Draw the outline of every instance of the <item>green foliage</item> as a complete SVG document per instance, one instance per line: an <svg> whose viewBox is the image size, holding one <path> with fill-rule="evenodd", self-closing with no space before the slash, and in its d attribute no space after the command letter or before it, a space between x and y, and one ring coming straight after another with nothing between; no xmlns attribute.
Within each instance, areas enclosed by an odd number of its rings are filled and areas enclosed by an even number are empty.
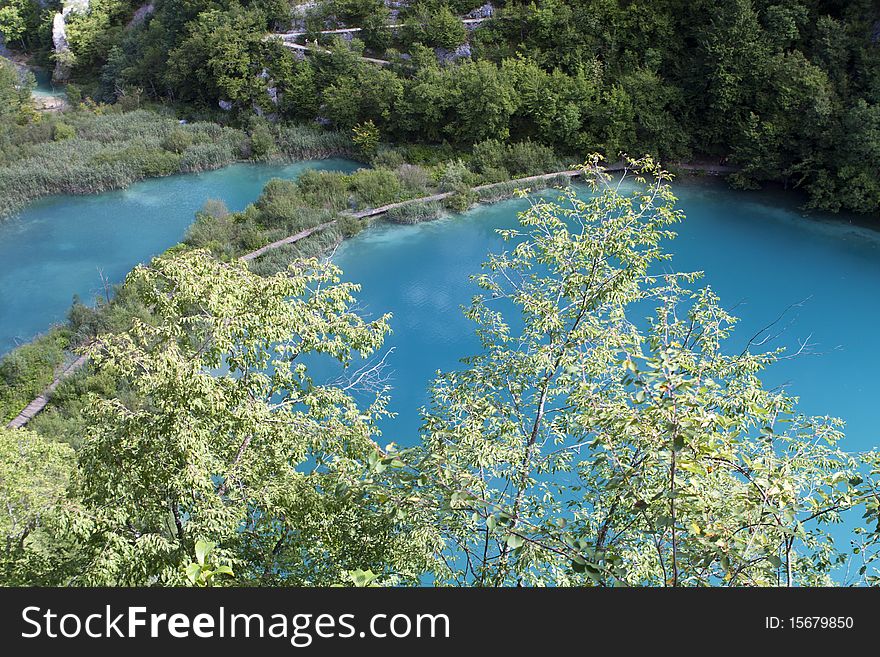
<svg viewBox="0 0 880 657"><path fill-rule="evenodd" d="M260 106L268 105L267 80L259 76L262 58L267 46L262 37L265 26L265 17L261 12L236 8L225 13L213 8L203 12L187 26L187 36L168 55L168 79L183 99L214 105L220 98L248 108L253 104Z"/></svg>
<svg viewBox="0 0 880 657"><path fill-rule="evenodd" d="M1 582L8 584L165 585L413 585L428 579L441 585L546 585L757 586L829 584L834 570L848 558L828 538L828 526L849 509L864 510L864 523L854 534L861 583L876 583L879 508L876 487L880 455L843 453L836 419L803 417L785 391L764 388L760 376L780 355L725 348L735 322L711 290L695 286L699 275L671 273L663 243L682 216L667 185L669 177L649 159L631 163L632 183L620 185L601 172L597 156L583 168L592 193L580 197L572 188L531 200L518 229L501 231L511 247L493 255L475 281L482 289L466 312L477 328L482 349L433 383L418 446L404 450L376 445L377 421L387 415L388 396L376 366L354 370L354 361L378 352L389 329L388 315L367 321L355 313L357 287L326 261L289 259L341 237L334 227L252 264L262 277L237 260L220 261L199 250L176 249L131 273L112 304L72 311L69 331L88 346L94 370L61 384L57 406L33 425L57 438L79 431L75 458L67 446L27 432L0 432L0 497L9 511ZM262 239L273 230L321 220L317 189L339 183L346 194L356 187L358 174L269 183L256 205L234 215L215 202L203 208L193 233L213 242L243 229ZM467 177L461 161L440 170L450 180ZM337 363L333 370L310 368L317 355Z"/></svg>
<svg viewBox="0 0 880 657"><path fill-rule="evenodd" d="M444 585L759 586L827 584L843 557L828 539L827 527L849 508L865 505L869 524L876 518L874 486L860 474L869 468L876 475L877 454L849 455L837 448L841 435L837 420L799 416L794 400L781 391L765 389L759 376L779 354L724 349L734 323L710 288L692 288L697 274L656 273L669 258L661 246L681 217L664 174L649 160L631 163L638 173L632 193L600 172L594 159L583 173L595 190L583 199L569 189L557 199L535 199L521 217L521 228L501 231L512 247L492 256L476 280L483 291L466 311L481 339L481 350L435 381L419 448L388 452L373 468L398 481L397 493L379 492L426 545L440 546L431 564L431 580ZM655 310L647 327L639 321L648 306Z"/></svg>
<svg viewBox="0 0 880 657"><path fill-rule="evenodd" d="M344 215L337 220L337 227L344 238L349 238L355 236L365 228L363 221L349 215Z"/></svg>
<svg viewBox="0 0 880 657"><path fill-rule="evenodd" d="M48 333L27 344L18 347L0 359L0 422L3 426L21 412L28 403L43 391L54 379L56 369L64 362L64 350L67 346L68 338L63 330L53 330Z"/></svg>
<svg viewBox="0 0 880 657"><path fill-rule="evenodd" d="M552 171L561 168L559 160L552 148L528 140L524 142L505 144L496 140L488 140L474 145L472 159L470 163L474 170L485 175L490 178L494 176L509 177L524 177Z"/></svg>
<svg viewBox="0 0 880 657"><path fill-rule="evenodd" d="M258 160L264 160L268 158L276 152L277 148L274 137L268 125L263 121L252 122L250 133L250 142L251 156Z"/></svg>
<svg viewBox="0 0 880 657"><path fill-rule="evenodd" d="M171 130L162 142L162 148L178 154L182 154L193 145L193 137L190 132L180 127Z"/></svg>
<svg viewBox="0 0 880 657"><path fill-rule="evenodd" d="M400 181L394 171L379 168L375 169L361 169L350 176L350 188L361 207L377 207L399 199L402 191Z"/></svg>
<svg viewBox="0 0 880 657"><path fill-rule="evenodd" d="M441 203L434 201L420 202L411 203L393 208L386 213L387 220L394 223L407 224L414 224L432 220L439 218L444 213L444 209Z"/></svg>
<svg viewBox="0 0 880 657"><path fill-rule="evenodd" d="M415 42L431 47L441 48L452 51L467 40L467 31L461 22L448 6L444 5L433 9L424 9L418 8L411 12L404 24L401 39L404 46L410 48Z"/></svg>
<svg viewBox="0 0 880 657"><path fill-rule="evenodd" d="M26 122L31 105L30 95L34 84L33 74L21 75L13 63L0 57L0 138L15 123Z"/></svg>
<svg viewBox="0 0 880 657"><path fill-rule="evenodd" d="M58 571L57 558L64 548L56 533L59 519L68 503L68 487L71 481L75 460L73 451L67 446L29 431L0 428L0 503L4 512L0 515L0 581L4 585L38 585L63 580L63 573Z"/></svg>
<svg viewBox="0 0 880 657"><path fill-rule="evenodd" d="M231 119L245 121L254 111L288 120L330 122L345 133L371 120L385 139L466 147L485 141L543 144L566 156L601 151L610 161L623 152L650 153L666 161L692 159L740 167L735 183L753 187L771 179L805 189L811 207L877 212L879 191L870 173L878 168L873 127L880 94L880 54L874 42L875 15L869 2L835 3L802 0L768 3L739 0L724 3L671 1L646 5L615 0L545 0L540 3L502 3L491 19L467 31L455 15L468 11L473 2L417 2L400 10L404 27L394 35L387 29L388 10L379 0L337 0L320 3L305 14L309 42L329 24L361 27L363 41L320 38L333 52L302 57L264 35L287 26L289 8L282 2L158 3L151 18L129 27L131 5L123 0L95 0L89 12L70 16L71 62L76 80L98 101L139 108L142 95L215 112L219 101L232 102ZM1 0L0 9L11 33L19 33L24 19L23 41L50 45L35 0ZM441 66L433 49L451 50L468 40L473 56ZM493 182L518 173L507 164L485 167L484 180ZM373 55L393 61L389 68L358 60L366 41ZM215 147L198 146L204 163L216 161ZM69 88L67 97L77 106L77 89Z"/></svg>
<svg viewBox="0 0 880 657"><path fill-rule="evenodd" d="M174 119L145 110L123 113L114 111L99 115L82 110L63 114L63 119L52 117L35 124L18 127L10 134L0 154L0 215L8 214L34 198L54 194L82 194L124 187L144 177L164 175L181 171L198 171L225 166L239 158L239 146L245 137L242 132L214 124L196 123L181 125Z"/></svg>
<svg viewBox="0 0 880 657"><path fill-rule="evenodd" d="M440 174L439 185L441 191L446 192L460 191L466 188L470 188L475 180L475 176L467 167L461 159L450 161L444 166Z"/></svg>
<svg viewBox="0 0 880 657"><path fill-rule="evenodd" d="M370 570L365 571L358 569L346 572L346 574L351 583L355 587L377 587L380 585L374 582L380 577Z"/></svg>
<svg viewBox="0 0 880 657"><path fill-rule="evenodd" d="M209 587L214 585L214 578L220 575L235 576L229 565L215 565L211 559L212 553L216 546L213 542L198 540L195 545L196 561L189 564L184 568L186 577L190 585L197 587Z"/></svg>
<svg viewBox="0 0 880 657"><path fill-rule="evenodd" d="M380 136L378 129L371 119L361 124L356 124L352 129L352 141L361 154L369 158L373 156L378 150Z"/></svg>
<svg viewBox="0 0 880 657"><path fill-rule="evenodd" d="M412 196L422 196L427 194L430 184L430 177L428 171L418 165L406 163L402 163L395 168L395 173L407 195Z"/></svg>
<svg viewBox="0 0 880 657"><path fill-rule="evenodd" d="M455 190L451 195L446 197L443 201L443 206L454 212L464 212L477 202L478 198L477 194L468 188Z"/></svg>
<svg viewBox="0 0 880 657"><path fill-rule="evenodd" d="M200 541L213 542L212 561L233 567L237 583L333 583L357 563L379 565L390 548L387 521L358 502L361 470L357 462L375 449L371 436L375 419L387 413L381 390L363 407L343 387L313 379L299 358L320 352L345 367L356 353L367 355L380 347L387 329L387 316L366 323L351 311L357 286L338 282L338 272L332 265L305 261L278 275L262 278L248 272L243 263L219 263L200 251L164 257L134 271L126 282L154 312L150 323L137 322L126 332L101 336L91 351L97 368L127 382L134 394L123 410L119 400L96 399L88 412L90 428L79 453L83 501L89 512L102 517L102 529L86 549L100 549L101 559L81 576L83 582L143 583L156 576L160 583L178 583ZM121 457L125 466L107 467ZM227 373L217 375L222 362Z"/></svg>
<svg viewBox="0 0 880 657"><path fill-rule="evenodd" d="M395 108L403 96L404 90L403 81L391 71L371 65L360 64L353 72L336 77L322 92L321 96L324 102L323 112L338 128L353 129L357 124L362 126L370 120L380 131L390 128Z"/></svg>
<svg viewBox="0 0 880 657"><path fill-rule="evenodd" d="M20 40L24 35L27 27L24 18L21 14L19 7L12 5L0 6L0 31L4 36L4 38L10 41Z"/></svg>

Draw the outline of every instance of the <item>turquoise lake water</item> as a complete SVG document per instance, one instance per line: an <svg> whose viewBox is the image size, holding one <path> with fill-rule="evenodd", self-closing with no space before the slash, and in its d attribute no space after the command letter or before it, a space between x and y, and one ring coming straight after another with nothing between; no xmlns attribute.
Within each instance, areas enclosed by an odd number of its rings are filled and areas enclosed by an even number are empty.
<svg viewBox="0 0 880 657"><path fill-rule="evenodd" d="M762 378L770 385L788 385L791 392L800 396L803 412L838 416L847 420L847 449L862 449L880 445L880 416L871 375L880 367L880 356L874 348L880 313L876 292L880 287L880 234L841 223L842 216L832 222L803 217L792 196L731 191L715 180L676 184L676 193L688 219L677 226L678 238L667 245L675 255L672 267L679 271L705 271L705 281L720 294L723 304L742 318L730 347L741 349L757 331L775 320L792 304L804 303L788 312L776 328L786 327L783 335L765 347L785 346L796 352L802 341L809 340L811 354L778 363ZM393 332L386 345L395 349L387 359L393 387L391 408L400 415L383 423L383 442L412 443L419 426L418 408L427 402L426 387L436 371L457 368L459 358L479 349L470 324L459 310L478 290L467 277L478 270L487 252L503 248L495 229L517 225L516 212L525 208L525 201L515 200L472 210L466 214L415 226L378 225L342 245L335 258L348 279L364 285L360 298L366 310L375 314L391 311Z"/></svg>
<svg viewBox="0 0 880 657"><path fill-rule="evenodd" d="M112 283L120 282L133 267L179 242L195 213L207 199L222 199L230 210L238 211L257 198L266 182L273 177L294 178L305 169L352 170L358 166L347 160L323 160L281 166L238 164L216 171L141 181L126 189L97 195L53 197L38 201L13 218L0 221L0 354L44 331L52 324L63 321L75 294L86 300L92 300L102 289L102 275Z"/></svg>
<svg viewBox="0 0 880 657"><path fill-rule="evenodd" d="M41 69L33 70L36 80L36 85L32 92L33 96L38 98L51 97L57 97L62 98L67 96L63 85L55 85L52 81L51 72Z"/></svg>
<svg viewBox="0 0 880 657"><path fill-rule="evenodd" d="M786 330L772 345L796 348L808 338L813 354L778 363L764 377L768 385L785 385L801 398L803 412L840 416L848 422L846 448L862 449L880 445L880 416L871 379L880 362L875 346L880 313L876 292L880 287L880 234L846 223L846 217L804 217L792 195L730 191L719 181L681 182L674 187L688 219L676 228L681 236L668 244L676 270L701 270L727 306L742 318L730 348L741 348L757 330L773 321L792 304L798 304L779 325ZM209 198L221 198L235 211L255 199L270 177L293 177L304 168L351 169L356 165L343 161L323 161L281 167L238 165L216 172L146 181L127 190L95 196L47 199L33 205L15 219L0 224L0 353L64 318L74 293L89 299L102 288L98 271L116 283L134 266L178 241L198 208ZM394 349L386 361L391 372L392 408L399 416L383 423L384 442L414 443L419 424L418 408L427 401L426 389L436 370L457 368L458 359L475 351L478 344L460 310L477 290L467 277L478 270L487 253L502 248L495 229L513 226L525 202L514 200L417 226L376 225L340 247L335 256L347 279L362 283L361 306L369 314L393 313L393 332L385 346Z"/></svg>

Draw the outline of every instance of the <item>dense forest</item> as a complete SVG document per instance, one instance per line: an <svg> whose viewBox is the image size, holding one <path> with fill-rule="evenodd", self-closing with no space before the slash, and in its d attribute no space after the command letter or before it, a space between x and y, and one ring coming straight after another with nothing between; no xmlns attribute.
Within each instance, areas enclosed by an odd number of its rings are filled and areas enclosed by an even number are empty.
<svg viewBox="0 0 880 657"><path fill-rule="evenodd" d="M0 29L18 67L0 58L0 216L46 194L102 192L148 177L204 171L231 163L345 156L371 165L348 173L310 170L295 180L271 180L252 204L234 213L218 201L207 201L180 242L133 272L93 304L76 298L65 323L0 358L0 418L10 421L78 355L82 366L55 387L48 407L23 428L0 428L0 585L47 586L764 586L877 585L880 578L880 452L845 452L840 419L805 416L788 388L764 385L764 372L785 357L758 334L743 347L730 347L736 319L697 274L672 272L669 243L683 218L665 166L715 169L740 188L772 183L802 189L809 207L877 214L880 204L880 14L876 2L801 0L593 0L525 2L329 0L291 5L285 0L70 0L62 5L38 0L0 0ZM464 311L479 345L454 370L435 373L414 435L382 435L394 393L383 376L391 316L363 311L358 287L325 257L327 250L368 225L357 212L395 203L385 219L410 224L514 195L523 198L517 228L498 231L505 245L471 275L477 291ZM65 112L37 112L27 65L43 65L67 84Z"/></svg>
<svg viewBox="0 0 880 657"><path fill-rule="evenodd" d="M603 0L500 2L486 8L477 0L386 3L376 0L334 0L291 8L285 0L159 0L148 5L124 0L93 0L87 12L68 14L68 52L52 56L51 15L58 8L31 0L1 0L0 26L9 44L41 53L68 71L77 88L101 103L143 97L176 104L192 116L214 115L221 104L238 122L257 112L281 120L316 121L347 130L368 120L379 127L383 141L447 143L464 147L489 139L519 141L530 139L552 146L562 155L648 153L665 162L725 163L739 168L731 182L744 188L775 180L807 191L810 207L875 213L880 205L880 13L872 0L661 0L650 2ZM327 46L307 56L265 36L295 29L303 33L298 42ZM363 27L347 39L319 32L341 26ZM456 18L469 14L488 18L466 26ZM357 58L364 53L389 62L384 66Z"/></svg>

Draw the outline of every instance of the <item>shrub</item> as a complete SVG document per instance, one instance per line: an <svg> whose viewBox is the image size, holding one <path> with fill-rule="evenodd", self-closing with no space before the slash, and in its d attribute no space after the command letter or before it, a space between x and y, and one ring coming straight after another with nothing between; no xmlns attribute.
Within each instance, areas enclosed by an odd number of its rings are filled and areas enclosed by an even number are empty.
<svg viewBox="0 0 880 657"><path fill-rule="evenodd" d="M204 202L201 212L216 218L226 218L230 213L224 201L217 199L209 199Z"/></svg>
<svg viewBox="0 0 880 657"><path fill-rule="evenodd" d="M295 219L299 210L304 204L303 197L296 182L288 180L272 179L266 185L261 195L254 205L260 212L260 222L266 227L274 227L286 225Z"/></svg>
<svg viewBox="0 0 880 657"><path fill-rule="evenodd" d="M83 96L81 88L77 85L73 83L68 83L65 88L65 92L68 103L75 108L79 106L82 101Z"/></svg>
<svg viewBox="0 0 880 657"><path fill-rule="evenodd" d="M402 164L394 170L402 186L407 193L412 196L418 196L425 195L428 191L430 180L428 172L422 167L418 165L408 164Z"/></svg>
<svg viewBox="0 0 880 657"><path fill-rule="evenodd" d="M345 209L348 205L349 196L347 176L337 173L310 170L303 173L298 180L298 187L305 203L310 206L338 210Z"/></svg>
<svg viewBox="0 0 880 657"><path fill-rule="evenodd" d="M505 167L516 177L535 175L542 173L548 173L560 167L559 162L553 149L549 147L526 139L526 141L509 144L507 148Z"/></svg>
<svg viewBox="0 0 880 657"><path fill-rule="evenodd" d="M140 108L143 95L143 88L128 86L118 95L116 102L117 106L123 111L132 111Z"/></svg>
<svg viewBox="0 0 880 657"><path fill-rule="evenodd" d="M458 191L463 188L472 186L474 182L474 175L464 164L460 159L448 161L441 171L439 182L440 189L445 192L454 191Z"/></svg>
<svg viewBox="0 0 880 657"><path fill-rule="evenodd" d="M181 157L175 153L168 152L161 148L153 148L149 149L137 149L134 156L139 159L141 174L145 177L158 177L172 174L178 172L180 168Z"/></svg>
<svg viewBox="0 0 880 657"><path fill-rule="evenodd" d="M386 219L394 223L407 224L414 224L439 218L443 214L444 210L443 206L440 202L434 201L420 202L411 203L393 208L386 213Z"/></svg>
<svg viewBox="0 0 880 657"><path fill-rule="evenodd" d="M56 141L61 141L74 138L76 135L76 130L71 126L63 122L59 122L55 123L53 129L53 139Z"/></svg>
<svg viewBox="0 0 880 657"><path fill-rule="evenodd" d="M250 144L252 157L256 159L266 159L277 151L277 146L274 138L268 126L263 122L258 122L252 129L250 135Z"/></svg>
<svg viewBox="0 0 880 657"><path fill-rule="evenodd" d="M180 127L174 127L162 141L162 147L166 150L179 154L181 154L193 145L194 137L192 131L188 131Z"/></svg>
<svg viewBox="0 0 880 657"><path fill-rule="evenodd" d="M349 215L342 215L337 221L336 225L343 237L348 238L352 237L360 232L364 229L364 222L361 220Z"/></svg>
<svg viewBox="0 0 880 657"><path fill-rule="evenodd" d="M30 343L17 348L0 359L0 419L4 424L15 417L27 404L52 382L56 369L64 362L64 350L67 346L67 333L59 329L55 329Z"/></svg>
<svg viewBox="0 0 880 657"><path fill-rule="evenodd" d="M552 171L560 167L559 161L552 148L528 140L511 144L505 144L497 140L491 139L479 143L474 146L472 152L471 165L475 171L482 173L487 180L494 178L502 180L508 177L523 177ZM509 172L510 176L498 177L501 170Z"/></svg>
<svg viewBox="0 0 880 657"><path fill-rule="evenodd" d="M379 144L379 130L372 120L368 120L363 123L356 124L352 129L352 141L360 153L368 157L372 157L377 152Z"/></svg>
<svg viewBox="0 0 880 657"><path fill-rule="evenodd" d="M473 169L477 172L485 174L486 170L505 168L506 150L505 145L500 141L493 139L489 139L474 145L472 150L471 165Z"/></svg>
<svg viewBox="0 0 880 657"><path fill-rule="evenodd" d="M444 206L454 212L464 212L474 204L478 199L477 194L469 188L465 187L456 191L449 196L445 198L443 202Z"/></svg>
<svg viewBox="0 0 880 657"><path fill-rule="evenodd" d="M511 176L507 169L502 167L489 167L483 171L481 176L483 184L489 184L502 182L510 179Z"/></svg>
<svg viewBox="0 0 880 657"><path fill-rule="evenodd" d="M379 168L396 169L405 164L406 160L400 150L396 148L385 148L379 150L376 155L372 158L371 163L374 167Z"/></svg>
<svg viewBox="0 0 880 657"><path fill-rule="evenodd" d="M350 188L354 193L359 205L363 207L377 207L398 200L401 194L401 182L393 171L385 169L361 169L350 176L351 181Z"/></svg>

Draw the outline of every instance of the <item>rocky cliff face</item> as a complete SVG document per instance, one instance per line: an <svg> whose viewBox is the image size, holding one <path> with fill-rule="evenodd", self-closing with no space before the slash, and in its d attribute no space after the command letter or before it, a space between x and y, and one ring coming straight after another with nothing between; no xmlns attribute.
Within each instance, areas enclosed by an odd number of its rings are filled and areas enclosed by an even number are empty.
<svg viewBox="0 0 880 657"><path fill-rule="evenodd" d="M65 81L69 75L71 53L66 33L67 16L77 13L82 14L89 12L89 0L64 0L62 10L54 15L53 22L52 36L56 63L53 75L54 81Z"/></svg>

